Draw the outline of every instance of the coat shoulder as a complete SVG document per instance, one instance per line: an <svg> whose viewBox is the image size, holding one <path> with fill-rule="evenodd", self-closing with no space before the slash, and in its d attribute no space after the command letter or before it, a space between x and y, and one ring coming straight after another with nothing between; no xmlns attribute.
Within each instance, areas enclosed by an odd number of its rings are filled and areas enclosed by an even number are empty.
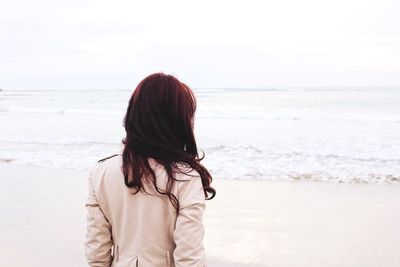
<svg viewBox="0 0 400 267"><path fill-rule="evenodd" d="M122 172L121 166L122 162L121 155L119 154L114 154L107 157L103 158L99 160L91 167L90 172L91 179L94 181L103 181L109 179L109 176L114 177L121 174Z"/></svg>
<svg viewBox="0 0 400 267"><path fill-rule="evenodd" d="M118 170L120 169L121 159L121 154L114 154L107 157L101 159L96 162L92 167L90 172L94 174L96 173L97 174L105 172L107 170Z"/></svg>
<svg viewBox="0 0 400 267"><path fill-rule="evenodd" d="M199 172L191 167L189 164L183 162L180 162L176 163L176 172L184 176L193 177L200 176Z"/></svg>

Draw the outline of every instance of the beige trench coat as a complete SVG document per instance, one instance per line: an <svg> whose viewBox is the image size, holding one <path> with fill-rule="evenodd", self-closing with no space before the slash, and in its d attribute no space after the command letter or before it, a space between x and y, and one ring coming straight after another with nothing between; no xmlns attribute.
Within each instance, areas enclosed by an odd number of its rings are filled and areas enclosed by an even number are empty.
<svg viewBox="0 0 400 267"><path fill-rule="evenodd" d="M134 190L126 187L121 169L122 163L122 155L117 155L99 163L91 169L89 177L89 196L86 203L87 213L87 231L85 243L85 255L90 266L127 267L201 267L206 266L205 253L203 245L204 230L202 219L205 208L205 199L200 176L196 171L191 170L189 174L195 176L193 177L177 172L176 179L190 181L176 182L173 192L180 202L180 211L178 217L174 208L167 197L158 194L148 186L146 188L152 195L141 192L134 194L130 193ZM163 167L150 158L149 162L155 172L159 188L165 188L167 177Z"/></svg>

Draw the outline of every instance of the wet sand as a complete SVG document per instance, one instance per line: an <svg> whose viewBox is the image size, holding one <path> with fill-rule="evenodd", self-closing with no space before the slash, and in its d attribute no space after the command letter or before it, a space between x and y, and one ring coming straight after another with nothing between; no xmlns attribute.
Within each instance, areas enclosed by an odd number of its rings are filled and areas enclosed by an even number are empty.
<svg viewBox="0 0 400 267"><path fill-rule="evenodd" d="M205 247L210 267L241 267L246 266L261 267L287 267L291 266L302 267L356 266L365 267L400 267L400 185L358 184L340 184L313 182L283 182L216 180L214 185L217 190L217 197L213 200L209 201L204 220L206 227ZM87 172L71 170L33 167L4 163L0 163L0 210L2 218L0 225L0 266L56 266L61 267L86 266L83 250L86 221L86 211L84 206L87 190Z"/></svg>

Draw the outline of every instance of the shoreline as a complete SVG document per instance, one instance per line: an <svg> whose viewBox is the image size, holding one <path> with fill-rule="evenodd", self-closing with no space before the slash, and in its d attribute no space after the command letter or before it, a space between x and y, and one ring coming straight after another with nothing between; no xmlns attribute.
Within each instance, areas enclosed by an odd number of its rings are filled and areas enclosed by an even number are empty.
<svg viewBox="0 0 400 267"><path fill-rule="evenodd" d="M279 182L288 183L306 183L341 184L355 185L362 184L400 186L400 176L391 175L391 174L385 175L386 179L382 180L375 179L377 180L366 181L362 179L358 178L351 178L347 181L331 179L327 180L320 180L316 178L311 175L304 174L298 176L294 175L290 175L291 179L274 180L268 179L249 178L245 179L227 178L217 178L218 180L227 181L239 181L258 182L262 182L281 183ZM89 168L87 169L83 169L71 168L59 166L49 166L32 164L20 162L13 158L0 158L0 165L4 165L19 166L23 168L27 167L30 168L38 168L60 170L64 170L80 172L89 172ZM215 178L215 174L211 173L214 176ZM93 161L93 165L94 163L97 161ZM214 179L213 182L216 180Z"/></svg>
<svg viewBox="0 0 400 267"><path fill-rule="evenodd" d="M225 267L298 266L303 267L356 266L371 267L380 266L391 267L400 266L400 190L400 186L393 184L349 184L308 181L214 180L213 184L217 191L215 199L208 201L204 221L206 233L205 244L209 267ZM0 162L0 177L2 185L0 189L0 206L3 216L0 225L0 266L53 266L55 261L60 266L87 266L84 256L83 247L86 222L86 211L84 205L87 192L87 171L30 166Z"/></svg>

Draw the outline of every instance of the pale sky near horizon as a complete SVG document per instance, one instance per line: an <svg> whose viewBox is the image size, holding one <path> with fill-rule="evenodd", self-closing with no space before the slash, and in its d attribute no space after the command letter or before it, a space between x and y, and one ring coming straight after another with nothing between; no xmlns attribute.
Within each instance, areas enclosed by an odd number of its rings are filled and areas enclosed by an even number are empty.
<svg viewBox="0 0 400 267"><path fill-rule="evenodd" d="M152 72L161 71L173 74L194 88L230 87L343 86L400 86L400 1L390 0L349 0L323 1L319 0L239 1L229 0L213 1L125 1L83 0L57 1L44 0L32 1L0 1L0 89L132 88L143 78Z"/></svg>

